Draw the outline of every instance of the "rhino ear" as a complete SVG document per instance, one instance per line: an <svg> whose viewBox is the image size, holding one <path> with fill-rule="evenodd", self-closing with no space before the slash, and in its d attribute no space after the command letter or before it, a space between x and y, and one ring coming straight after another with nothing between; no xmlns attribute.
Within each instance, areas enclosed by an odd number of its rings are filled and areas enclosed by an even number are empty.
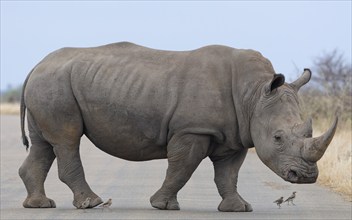
<svg viewBox="0 0 352 220"><path fill-rule="evenodd" d="M272 80L268 85L266 90L268 94L269 93L270 93L276 89L281 86L285 83L285 78L283 74L275 74Z"/></svg>

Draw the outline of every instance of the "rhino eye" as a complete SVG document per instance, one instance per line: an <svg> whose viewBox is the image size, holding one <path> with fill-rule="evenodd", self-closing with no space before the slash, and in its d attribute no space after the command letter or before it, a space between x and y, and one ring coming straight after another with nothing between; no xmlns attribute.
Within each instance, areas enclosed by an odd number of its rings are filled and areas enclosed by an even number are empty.
<svg viewBox="0 0 352 220"><path fill-rule="evenodd" d="M274 135L275 142L276 141L281 141L281 136L279 135Z"/></svg>
<svg viewBox="0 0 352 220"><path fill-rule="evenodd" d="M284 133L282 130L278 130L280 131L275 132L274 137L273 135L275 142L281 142L283 137Z"/></svg>

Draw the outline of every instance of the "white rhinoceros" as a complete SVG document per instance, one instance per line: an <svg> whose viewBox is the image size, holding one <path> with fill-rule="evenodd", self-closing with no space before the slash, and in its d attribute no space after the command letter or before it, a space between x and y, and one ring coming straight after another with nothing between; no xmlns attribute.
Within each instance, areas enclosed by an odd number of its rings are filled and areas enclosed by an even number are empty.
<svg viewBox="0 0 352 220"><path fill-rule="evenodd" d="M44 182L54 159L57 158L59 177L74 193L73 205L78 208L87 197L91 198L89 207L95 207L103 201L94 193L86 182L79 153L80 138L84 134L100 149L111 155L131 161L141 161L157 159L168 159L168 167L166 177L162 187L149 199L154 208L178 210L177 192L183 187L199 164L204 158L209 157L214 164L216 185L223 200L217 208L221 211L252 211L251 205L244 200L237 192L237 183L238 173L249 147L255 147L260 158L268 167L285 180L294 183L314 183L318 175L316 162L322 157L334 134L337 124L337 117L329 130L320 137L312 138L312 121L302 122L297 95L299 88L310 80L311 72L307 68L301 77L292 83L285 83L283 74L276 74L270 62L256 51L237 49L224 46L208 46L196 50L181 52L155 50L124 42L92 48L64 48L52 53L42 60L31 72L24 83L21 105L21 121L23 142L28 148L29 144L24 131L25 110L28 109L28 125L32 147L28 156L19 170L19 174L25 184L28 194L23 204L24 207L56 207L54 201L46 197L44 189Z"/></svg>

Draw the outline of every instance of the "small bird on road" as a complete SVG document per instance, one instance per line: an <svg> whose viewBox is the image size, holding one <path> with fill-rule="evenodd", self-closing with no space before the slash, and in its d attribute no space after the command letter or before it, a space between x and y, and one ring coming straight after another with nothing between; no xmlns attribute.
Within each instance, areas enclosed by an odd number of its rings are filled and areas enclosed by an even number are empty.
<svg viewBox="0 0 352 220"><path fill-rule="evenodd" d="M283 204L283 197L280 197L280 198L273 202L274 203L276 203L280 209L281 207L282 202Z"/></svg>
<svg viewBox="0 0 352 220"><path fill-rule="evenodd" d="M290 201L292 204L292 205L296 205L293 203L294 198L295 200L296 195L296 191L294 191L291 196L290 196L283 202L287 202L289 206Z"/></svg>
<svg viewBox="0 0 352 220"><path fill-rule="evenodd" d="M112 200L110 197L107 202L106 202L99 206L102 207L104 208L102 209L106 208L109 208L112 204Z"/></svg>
<svg viewBox="0 0 352 220"><path fill-rule="evenodd" d="M81 204L80 209L84 209L89 208L87 207L91 204L90 203L91 198L89 197L87 197L85 201Z"/></svg>

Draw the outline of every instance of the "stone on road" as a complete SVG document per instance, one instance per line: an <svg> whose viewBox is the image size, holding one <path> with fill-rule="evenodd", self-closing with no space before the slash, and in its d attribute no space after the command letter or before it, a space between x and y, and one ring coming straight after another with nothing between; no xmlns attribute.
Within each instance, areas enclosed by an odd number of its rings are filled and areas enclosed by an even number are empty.
<svg viewBox="0 0 352 220"><path fill-rule="evenodd" d="M217 207L221 200L215 185L213 167L209 159L205 159L200 165L184 188L178 193L181 211L163 211L152 208L149 202L150 196L160 188L166 174L167 160L158 160L143 162L132 162L113 157L101 151L92 144L87 138L83 137L81 143L80 151L86 178L92 189L104 200L112 197L113 203L110 209L95 208L91 209L76 209L72 204L73 196L71 190L58 179L57 165L55 160L48 175L45 186L47 196L55 201L57 208L43 209L27 209L22 207L22 203L27 195L24 185L18 175L18 170L27 155L25 148L22 144L21 140L19 116L13 116L1 115L1 200L0 219L7 219L351 219L352 212L351 203L331 191L316 184L303 185L291 184L283 180L267 168L259 159L255 152L249 152L240 171L238 189L240 195L252 205L254 211L249 213L226 213L217 211ZM295 206L284 204L280 210L273 201L280 197L289 195L296 190Z"/></svg>

